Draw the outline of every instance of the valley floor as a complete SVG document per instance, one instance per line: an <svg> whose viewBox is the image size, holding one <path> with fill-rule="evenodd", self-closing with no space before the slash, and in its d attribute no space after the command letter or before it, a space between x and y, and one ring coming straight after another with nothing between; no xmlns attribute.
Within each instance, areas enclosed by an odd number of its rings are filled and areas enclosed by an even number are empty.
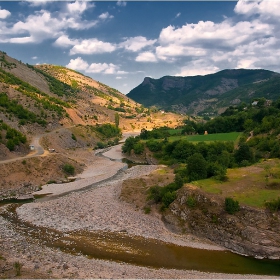
<svg viewBox="0 0 280 280"><path fill-rule="evenodd" d="M51 192L55 195L66 193L66 195L45 201L38 201L34 203L25 204L17 209L17 213L20 219L28 222L39 227L51 228L66 236L70 231L79 230L113 232L124 233L129 236L138 236L160 240L185 246L215 250L222 250L224 249L190 235L180 235L170 232L156 213L145 215L142 209L138 209L133 205L121 200L120 195L123 180L145 176L158 168L158 166L138 166L125 170L120 170L125 166L121 162L102 157L96 157L79 177L80 179L70 183L44 187L40 194ZM0 216L0 278L128 278L182 278L186 279L203 278L223 279L228 278L252 278L272 278L274 277L248 275L208 273L190 270L166 269L162 268L158 269L119 262L90 258L80 254L76 255L64 252L58 249L49 247L33 239L31 235L21 233L17 227ZM120 159L120 146L116 146L104 155L114 159ZM21 276L16 276L13 265L17 262L22 263ZM73 191L92 184L92 187L78 192ZM1 207L0 212L5 212L5 207Z"/></svg>

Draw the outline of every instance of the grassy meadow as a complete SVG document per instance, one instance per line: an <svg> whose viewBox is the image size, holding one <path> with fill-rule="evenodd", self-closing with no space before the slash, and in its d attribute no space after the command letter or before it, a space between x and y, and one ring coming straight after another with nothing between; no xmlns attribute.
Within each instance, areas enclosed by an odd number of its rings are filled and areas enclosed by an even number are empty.
<svg viewBox="0 0 280 280"><path fill-rule="evenodd" d="M221 182L211 178L192 182L192 184L196 185L206 192L215 194L219 194L225 197L231 197L239 201L240 204L248 205L253 207L264 208L264 203L280 197L280 159L270 159L251 166L241 168L227 169L227 175L229 180L225 182Z"/></svg>
<svg viewBox="0 0 280 280"><path fill-rule="evenodd" d="M172 136L167 139L170 141L174 141L182 139L185 139L191 142L210 142L219 141L226 142L230 141L235 142L239 139L242 133L240 132L231 132L229 133L219 133L215 134L199 135ZM175 135L175 130L174 133Z"/></svg>

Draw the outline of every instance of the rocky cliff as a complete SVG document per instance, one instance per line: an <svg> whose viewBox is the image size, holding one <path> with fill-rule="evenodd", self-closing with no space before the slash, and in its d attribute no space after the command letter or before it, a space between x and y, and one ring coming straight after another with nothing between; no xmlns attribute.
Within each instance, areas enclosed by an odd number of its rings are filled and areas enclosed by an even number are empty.
<svg viewBox="0 0 280 280"><path fill-rule="evenodd" d="M276 212L272 213L268 211L242 206L240 210L233 215L228 214L224 209L224 199L215 195L206 194L199 189L191 186L187 186L179 190L176 200L171 204L170 209L164 214L163 218L167 225L179 228L185 232L191 233L201 237L204 237L237 253L252 256L258 258L280 259L280 214Z"/></svg>

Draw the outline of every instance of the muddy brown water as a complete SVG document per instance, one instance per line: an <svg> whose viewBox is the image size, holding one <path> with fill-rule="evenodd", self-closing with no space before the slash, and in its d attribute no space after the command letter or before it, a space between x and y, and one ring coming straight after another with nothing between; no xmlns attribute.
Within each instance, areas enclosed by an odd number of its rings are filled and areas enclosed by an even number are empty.
<svg viewBox="0 0 280 280"><path fill-rule="evenodd" d="M21 221L16 214L16 208L20 205L10 204L7 212L1 214L5 219L9 220L16 230L32 238L49 247L58 248L62 251L75 255L83 255L89 258L95 258L128 263L156 268L171 268L221 273L244 274L271 275L280 276L280 260L269 260L265 259L261 260L243 256L227 251L215 251L186 247L164 242L154 239L150 239L137 236L131 236L125 232L87 231L71 231L64 233L51 229L40 227Z"/></svg>

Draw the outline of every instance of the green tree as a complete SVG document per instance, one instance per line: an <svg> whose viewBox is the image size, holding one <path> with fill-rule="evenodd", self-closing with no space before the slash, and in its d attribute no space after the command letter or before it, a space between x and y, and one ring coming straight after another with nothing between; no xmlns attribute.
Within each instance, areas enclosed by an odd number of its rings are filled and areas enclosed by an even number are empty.
<svg viewBox="0 0 280 280"><path fill-rule="evenodd" d="M247 162L252 163L253 161L253 153L250 148L248 144L247 143L244 143L240 144L238 149L236 150L234 155L235 159L235 161L239 164L240 164L244 161L249 161Z"/></svg>
<svg viewBox="0 0 280 280"><path fill-rule="evenodd" d="M140 142L138 142L134 145L133 146L133 147L135 154L142 154L144 151L144 144Z"/></svg>
<svg viewBox="0 0 280 280"><path fill-rule="evenodd" d="M207 163L206 161L201 154L197 153L194 154L188 158L187 163L187 173L189 180L189 181L193 181L207 178Z"/></svg>
<svg viewBox="0 0 280 280"><path fill-rule="evenodd" d="M118 113L115 113L115 125L118 129L119 125L119 122L120 118Z"/></svg>
<svg viewBox="0 0 280 280"><path fill-rule="evenodd" d="M74 175L75 170L74 166L73 166L70 164L65 164L62 168L65 173L70 175Z"/></svg>
<svg viewBox="0 0 280 280"><path fill-rule="evenodd" d="M225 199L225 209L227 213L232 214L233 214L240 210L239 202L236 200L231 199L233 198L228 197L226 198Z"/></svg>

